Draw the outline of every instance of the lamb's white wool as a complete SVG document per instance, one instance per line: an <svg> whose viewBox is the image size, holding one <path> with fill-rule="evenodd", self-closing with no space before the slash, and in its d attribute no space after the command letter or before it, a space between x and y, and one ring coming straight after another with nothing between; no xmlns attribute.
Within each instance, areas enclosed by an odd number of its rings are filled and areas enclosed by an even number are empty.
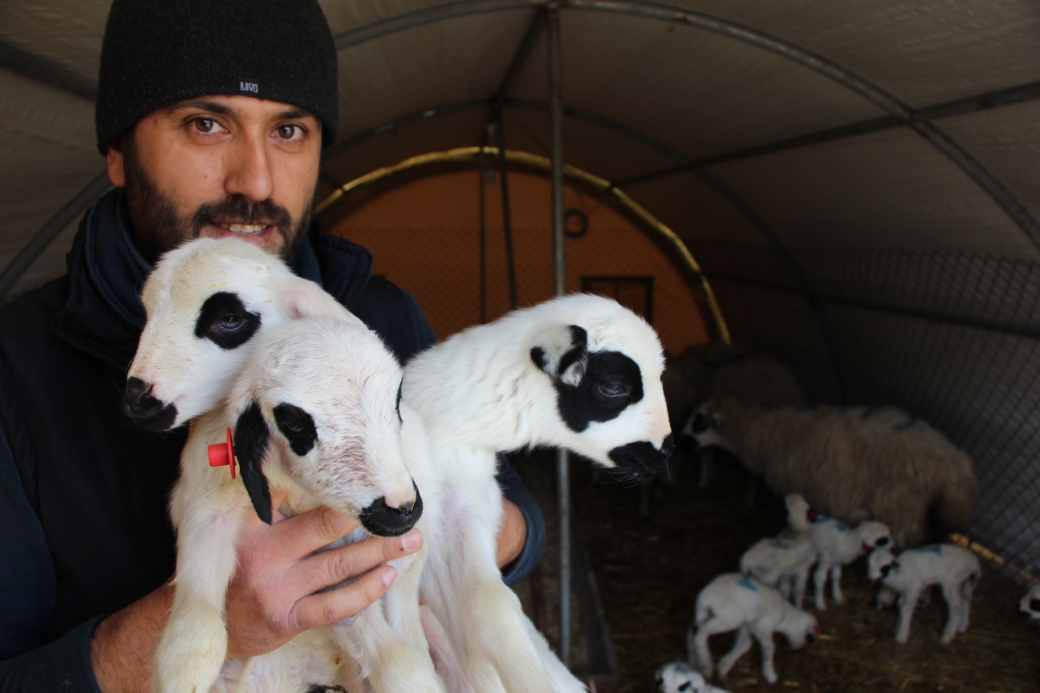
<svg viewBox="0 0 1040 693"><path fill-rule="evenodd" d="M1033 585L1032 587L1020 601L1017 607L1017 611L1019 615L1035 620L1040 620L1040 585Z"/></svg>
<svg viewBox="0 0 1040 693"><path fill-rule="evenodd" d="M808 532L809 538L818 555L818 560L814 574L815 598L815 607L821 611L826 609L824 594L828 574L831 580L832 597L837 604L844 604L844 599L840 586L842 567L877 548L891 546L890 530L883 523L872 521L864 522L854 528L850 528L843 522L818 514L810 524Z"/></svg>
<svg viewBox="0 0 1040 693"><path fill-rule="evenodd" d="M177 282L178 271L155 272L144 292L150 305L177 304L181 311L149 310L149 327L142 342L142 350L161 353L165 367L177 368L179 392L197 393L211 377L229 380L224 391L213 388L206 397L218 401L227 395L233 378L245 369L247 361L269 331L289 320L299 320L309 315L335 315L360 327L360 323L313 283L295 279L275 258L264 255L252 258L253 248L238 241L225 241L217 245L210 241L195 241L183 246L165 268L196 267L192 282ZM451 456L441 456L439 466L426 461L429 447L421 420L406 403L401 406L401 444L416 483L421 489L426 508L420 525L425 538L423 551L434 552L457 536L459 521L488 526L491 539L466 555L454 553L453 569L466 576L470 571L464 561L477 560L480 574L488 573L487 563L494 565L494 529L501 512L500 490L493 476L493 460L490 475L477 474L477 484L456 483ZM367 623L366 619L378 619L368 609L353 621L363 625L341 644L351 654L362 648L360 659L344 658L343 666L350 668L348 678L356 684L380 690L425 690L423 683L401 682L401 676L423 676L427 668L389 659L378 660L366 653L398 632L408 638L415 619L406 611L407 618L389 612L384 604L394 633L383 633L380 622ZM522 670L527 672L511 690L521 690L529 682L528 690L578 691L584 689L552 653L544 639L521 613L518 618L510 609L501 630L493 612L481 612L491 633L506 632L505 641L520 640L526 648L517 649L519 660L504 668L509 672ZM309 652L321 649L312 645L290 649L283 648L270 655L277 665L255 658L246 666L228 661L221 678L230 689L242 681L243 690L272 690L270 671L281 671L281 679L297 683L301 680L284 672L308 672ZM128 389L128 409L144 424L157 428L172 426L176 418L195 416L207 398L179 398L176 405L151 397L147 388L133 396ZM463 637L454 629L450 641L432 610L427 609L423 622L429 626L433 648L447 668L441 669L452 690L461 693L472 689L464 674L449 670L457 654L450 649ZM245 407L245 421L257 424L262 417L271 432L278 426L276 405L252 407L240 394L232 394L231 401ZM323 500L322 486L343 482L342 474L316 478L295 466L291 472L302 475L296 480ZM223 314L206 309L215 292L235 297L243 306L233 303L230 320L222 321ZM564 377L574 382L576 369L572 355L551 353L546 358L548 364L554 359L559 371L571 371ZM452 613L453 586L442 589L450 598L446 601L432 594L426 601L443 606L438 612L448 625L444 613ZM233 506L212 514L221 521L238 517L242 507ZM339 396L312 401L313 408L334 408ZM399 401L399 388L385 382L380 392ZM213 423L209 434L198 434L217 443L221 426ZM508 664L515 659L508 647L498 649L499 658ZM361 516L375 524L388 513L384 509L379 512ZM314 395L333 384L323 378L309 392ZM260 497L258 508L263 508L263 483L253 488L253 499ZM447 508L442 496L450 481L453 506ZM263 281L237 271L240 266L266 276ZM229 343L221 322L229 322L236 337ZM497 568L491 567L497 584L489 590L504 589ZM292 451L292 436L282 432L290 447L273 445L283 452ZM183 332L194 334L203 324L202 337L184 340ZM316 673L310 682L329 680L325 671ZM298 358L291 351L279 358L296 364ZM533 647L539 662L531 668L529 652ZM272 483L284 482L277 469L273 471ZM152 418L151 413L166 409L171 415ZM215 498L213 507L222 507L228 498ZM233 560L234 552L229 550L220 555L226 560ZM213 553L199 558L199 566L214 557ZM168 350L165 345L179 341L181 348ZM336 628L337 641L343 640L343 629ZM472 512L472 507L491 508L486 512ZM177 363L180 358L195 365L188 367ZM361 423L348 416L345 425ZM195 429L203 428L204 419L194 424ZM461 595L472 596L464 588L458 588ZM345 361L342 356L333 356L335 362ZM387 667L398 670L396 679ZM322 364L310 369L323 372ZM264 674L259 680L253 675L258 671ZM244 332L238 331L244 324L250 328ZM313 640L316 636L310 632L304 635ZM298 330L295 323L285 329ZM393 589L403 583L400 576ZM391 505L397 501L386 495ZM283 508L287 513L298 508ZM569 362L561 365L560 357ZM214 343L222 348L212 350ZM253 258L257 266L247 261Z"/></svg>
<svg viewBox="0 0 1040 693"><path fill-rule="evenodd" d="M293 274L278 258L245 241L229 238L194 240L164 254L147 280L141 294L148 318L128 373L126 411L139 425L156 430L168 430L214 408L224 398L251 352L251 342L262 325L266 329L303 316L331 315L360 324L358 320L317 285Z"/></svg>
<svg viewBox="0 0 1040 693"><path fill-rule="evenodd" d="M745 552L740 561L741 574L750 575L764 583L778 588L785 599L790 599L795 606L801 607L810 570L817 559L817 553L808 536L808 513L810 509L807 502L798 494L789 494L785 499L788 510L788 519L791 536L783 536L762 539Z"/></svg>
<svg viewBox="0 0 1040 693"><path fill-rule="evenodd" d="M764 678L770 683L775 683L778 678L773 663L774 650L773 633L783 633L793 649L800 649L808 642L814 641L819 632L815 618L810 614L788 603L779 591L748 576L737 573L727 573L717 577L702 590L696 599L695 618L687 634L688 659L691 666L698 667L708 679L713 676L714 667L708 644L709 636L740 629L733 649L719 661L719 676L724 677L739 658L751 648L753 635L759 642L762 652L762 669Z"/></svg>
<svg viewBox="0 0 1040 693"><path fill-rule="evenodd" d="M655 673L655 680L661 693L729 693L721 689L713 686L706 682L703 676L698 672L692 669L686 662L674 661L659 667Z"/></svg>
<svg viewBox="0 0 1040 693"><path fill-rule="evenodd" d="M588 295L566 297L510 314L490 324L468 329L418 355L406 367L403 401L418 412L426 426L435 465L443 472L443 521L433 527L432 548L423 573L423 596L442 625L474 690L517 693L552 690L545 673L551 675L558 690L584 690L579 681L562 679L563 666L543 645L524 634L528 627L515 594L503 585L494 562L495 533L501 519L501 492L493 481L497 452L537 445L567 447L629 479L647 476L662 468L672 443L660 378L663 365L662 350L654 332L645 322L613 301Z"/></svg>
<svg viewBox="0 0 1040 693"><path fill-rule="evenodd" d="M402 534L418 522L423 502L415 488L429 464L424 464L425 441L402 439L402 418L415 418L405 406L398 410L397 393L403 376L399 364L372 331L338 318L304 318L257 334L256 345L225 405L195 420L182 455L182 473L171 498L171 515L178 534L177 580L173 607L155 656L154 692L227 690L244 691L299 691L311 685L362 685L351 674L362 675L373 691L422 691L442 693L444 689L433 668L419 613L419 578L425 550L393 561L399 577L381 601L344 622L306 632L284 648L245 662L225 662L227 638L223 614L225 593L235 567L237 535L251 503L262 520L272 521L270 486L288 491L280 512L288 516L323 505L359 519L367 531L386 536ZM226 427L232 428L240 475L233 481L228 469L208 466L207 447L223 440ZM367 533L358 529L346 541L362 539ZM405 464L406 456L417 472L413 475Z"/></svg>
<svg viewBox="0 0 1040 693"><path fill-rule="evenodd" d="M895 408L788 407L777 409L744 406L729 400L706 403L689 422L683 432L702 446L719 446L734 453L778 494L800 493L816 508L847 523L873 518L888 525L898 546L911 546L940 538L967 522L978 486L970 457L928 424Z"/></svg>
<svg viewBox="0 0 1040 693"><path fill-rule="evenodd" d="M868 576L872 582L881 581L885 588L879 596L878 607L891 604L891 600L897 593L900 613L895 640L900 643L907 643L913 613L922 592L934 585L940 585L948 607L948 620L941 639L942 644L950 643L958 632L963 633L968 629L970 607L974 590L981 573L980 561L971 551L953 544L938 544L905 550L896 557L888 549L879 549L871 554L868 560Z"/></svg>

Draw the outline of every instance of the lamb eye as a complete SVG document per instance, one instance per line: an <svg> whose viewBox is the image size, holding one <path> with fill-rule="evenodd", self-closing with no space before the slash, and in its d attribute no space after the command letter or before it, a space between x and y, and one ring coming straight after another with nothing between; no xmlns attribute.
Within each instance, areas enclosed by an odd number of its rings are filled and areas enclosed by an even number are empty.
<svg viewBox="0 0 1040 693"><path fill-rule="evenodd" d="M597 384L597 389L603 396L613 398L625 396L628 394L628 389L623 383L617 382L602 382Z"/></svg>
<svg viewBox="0 0 1040 693"><path fill-rule="evenodd" d="M231 332L241 329L245 322L244 316L236 313L228 313L221 317L218 326L222 331Z"/></svg>

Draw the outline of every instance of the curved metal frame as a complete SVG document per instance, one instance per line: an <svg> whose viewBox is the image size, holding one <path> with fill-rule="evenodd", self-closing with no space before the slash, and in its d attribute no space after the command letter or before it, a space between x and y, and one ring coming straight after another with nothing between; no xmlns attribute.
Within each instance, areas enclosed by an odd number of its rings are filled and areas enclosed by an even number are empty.
<svg viewBox="0 0 1040 693"><path fill-rule="evenodd" d="M564 165L564 176L610 196L658 235L674 250L687 270L696 277L705 293L712 316L723 342L730 343L730 334L709 283L700 267L678 235L610 182L570 165ZM315 214L322 214L342 202L348 193L405 172L447 162L472 162L476 167L481 154L497 156L498 150L492 147L464 147L441 152L430 153L412 157L394 165L375 170L351 181L332 193L315 208ZM525 152L506 150L505 155L510 162L550 172L550 159Z"/></svg>

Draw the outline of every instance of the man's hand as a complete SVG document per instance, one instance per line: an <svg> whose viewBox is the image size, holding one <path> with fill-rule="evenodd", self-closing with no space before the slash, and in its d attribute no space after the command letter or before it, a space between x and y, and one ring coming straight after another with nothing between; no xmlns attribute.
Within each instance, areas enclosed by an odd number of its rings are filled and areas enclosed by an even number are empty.
<svg viewBox="0 0 1040 693"><path fill-rule="evenodd" d="M503 498L503 519L496 538L497 545L496 556L496 562L499 568L503 568L517 558L522 551L526 541L527 525L522 511L512 502Z"/></svg>
<svg viewBox="0 0 1040 693"><path fill-rule="evenodd" d="M352 532L360 524L325 507L318 508L268 526L253 515L240 535L239 566L227 592L228 657L246 657L265 653L277 648L303 630L339 621L358 613L385 593L396 577L394 568L379 564L413 552L422 545L422 536L416 529L396 538L372 537L358 543L313 554L318 549ZM352 578L358 578L348 585L326 592L318 591Z"/></svg>
<svg viewBox="0 0 1040 693"><path fill-rule="evenodd" d="M380 563L411 553L421 546L422 536L415 530L396 538L373 537L358 543L310 555L314 551L353 531L359 524L325 507L286 519L279 518L269 527L252 513L240 535L238 567L227 592L228 657L245 657L264 653L279 647L304 629L341 620L359 612L384 594L397 575L393 568ZM168 583L99 623L91 644L91 661L100 688L104 693L149 692L153 655L172 605L174 586ZM316 592L351 578L357 578L353 583L327 592ZM273 497L274 508L281 504L284 494Z"/></svg>

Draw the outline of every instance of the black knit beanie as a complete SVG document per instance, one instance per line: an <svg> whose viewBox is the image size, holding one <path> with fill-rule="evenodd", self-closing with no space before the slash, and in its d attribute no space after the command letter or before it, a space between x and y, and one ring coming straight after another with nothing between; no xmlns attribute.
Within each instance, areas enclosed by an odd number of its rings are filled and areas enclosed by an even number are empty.
<svg viewBox="0 0 1040 693"><path fill-rule="evenodd" d="M207 95L243 95L289 104L309 111L322 122L323 148L335 142L338 121L337 56L329 27L317 0L113 0L102 45L96 116L97 146L104 156L109 145L151 112L179 101Z"/></svg>

